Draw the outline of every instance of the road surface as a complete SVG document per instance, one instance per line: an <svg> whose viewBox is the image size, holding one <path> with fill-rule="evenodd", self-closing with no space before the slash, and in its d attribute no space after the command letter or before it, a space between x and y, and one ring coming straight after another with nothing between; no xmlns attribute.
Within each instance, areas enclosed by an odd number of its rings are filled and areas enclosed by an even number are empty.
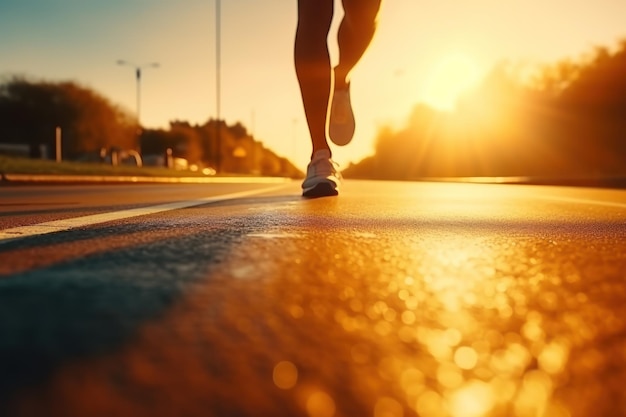
<svg viewBox="0 0 626 417"><path fill-rule="evenodd" d="M542 186L347 181L339 198L301 199L297 183L163 186L0 187L0 416L267 416L480 417L484 416L547 417L626 416L626 191Z"/></svg>

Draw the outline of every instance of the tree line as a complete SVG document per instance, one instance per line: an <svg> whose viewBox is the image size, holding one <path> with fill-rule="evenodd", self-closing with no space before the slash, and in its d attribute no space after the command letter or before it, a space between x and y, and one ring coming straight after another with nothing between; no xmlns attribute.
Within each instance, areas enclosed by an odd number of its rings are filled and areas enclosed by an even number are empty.
<svg viewBox="0 0 626 417"><path fill-rule="evenodd" d="M190 164L205 167L220 168L221 172L278 176L299 176L300 172L290 161L277 155L250 135L241 123L229 125L223 120L210 119L203 124L193 125L185 121L171 121L168 129L141 129L134 115L118 106L99 93L72 81L56 82L33 80L18 76L4 77L0 85L0 144L28 146L30 158L42 158L42 148L54 150L56 127L61 127L63 140L62 159L99 159L106 153L117 150L140 150L144 156L153 155L164 157L169 150L172 157L186 159Z"/></svg>
<svg viewBox="0 0 626 417"><path fill-rule="evenodd" d="M404 127L400 129L384 128L379 131L375 146L375 154L348 168L343 174L348 177L404 180L432 176L540 176L563 177L626 176L626 39L613 50L599 46L590 53L576 60L568 59L542 67L529 78L525 67L504 62L497 65L484 79L480 85L460 98L454 112L441 112L422 104L416 106Z"/></svg>

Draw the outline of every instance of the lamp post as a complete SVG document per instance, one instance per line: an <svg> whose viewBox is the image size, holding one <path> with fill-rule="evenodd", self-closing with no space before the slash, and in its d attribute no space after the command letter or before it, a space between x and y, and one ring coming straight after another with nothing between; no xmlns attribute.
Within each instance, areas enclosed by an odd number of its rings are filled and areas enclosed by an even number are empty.
<svg viewBox="0 0 626 417"><path fill-rule="evenodd" d="M216 26L216 143L217 147L216 170L219 174L221 171L222 159L221 161L222 153L220 123L221 89L221 0L215 0Z"/></svg>
<svg viewBox="0 0 626 417"><path fill-rule="evenodd" d="M143 65L137 65L129 61L125 60L118 60L116 64L123 66L129 66L134 68L136 77L136 104L137 132L137 147L141 155L141 123L140 119L141 101L141 79L142 69L147 68L157 68L161 65L156 62Z"/></svg>

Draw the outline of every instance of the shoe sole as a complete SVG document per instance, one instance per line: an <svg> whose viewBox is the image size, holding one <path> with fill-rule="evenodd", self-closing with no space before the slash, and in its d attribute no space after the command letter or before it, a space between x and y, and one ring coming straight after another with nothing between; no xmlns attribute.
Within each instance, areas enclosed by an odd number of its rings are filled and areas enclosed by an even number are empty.
<svg viewBox="0 0 626 417"><path fill-rule="evenodd" d="M329 136L332 142L336 145L341 146L345 146L349 144L352 140L354 135L354 129L350 129L348 133L343 132L338 132L339 127L331 127L329 131Z"/></svg>
<svg viewBox="0 0 626 417"><path fill-rule="evenodd" d="M334 95L331 105L331 111L329 125L329 136L332 142L339 146L344 146L350 143L353 138L355 130L355 123L354 114L351 101L351 98L348 92L348 96L347 103L349 108L345 109L349 112L345 114L345 121L342 123L338 123L335 118L334 106L337 104L334 101Z"/></svg>
<svg viewBox="0 0 626 417"><path fill-rule="evenodd" d="M332 196L337 196L338 192L336 188L332 185L326 182L322 182L307 190L303 192L302 197L313 198Z"/></svg>

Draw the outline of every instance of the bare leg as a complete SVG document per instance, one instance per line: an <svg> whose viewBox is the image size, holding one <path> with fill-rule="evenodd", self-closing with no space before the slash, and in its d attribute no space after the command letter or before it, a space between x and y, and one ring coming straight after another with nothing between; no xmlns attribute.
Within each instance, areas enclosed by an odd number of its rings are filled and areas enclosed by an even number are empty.
<svg viewBox="0 0 626 417"><path fill-rule="evenodd" d="M380 8L381 0L342 0L345 14L338 31L339 62L335 69L335 90L345 88L349 81L350 72L360 59L369 45L374 35L376 28L376 20L378 12Z"/></svg>
<svg viewBox="0 0 626 417"><path fill-rule="evenodd" d="M313 152L324 149L330 150L326 137L326 123L332 80L332 74L327 41L334 10L333 0L298 0L298 24L296 33L294 53L296 73L298 78L306 117L311 137Z"/></svg>

